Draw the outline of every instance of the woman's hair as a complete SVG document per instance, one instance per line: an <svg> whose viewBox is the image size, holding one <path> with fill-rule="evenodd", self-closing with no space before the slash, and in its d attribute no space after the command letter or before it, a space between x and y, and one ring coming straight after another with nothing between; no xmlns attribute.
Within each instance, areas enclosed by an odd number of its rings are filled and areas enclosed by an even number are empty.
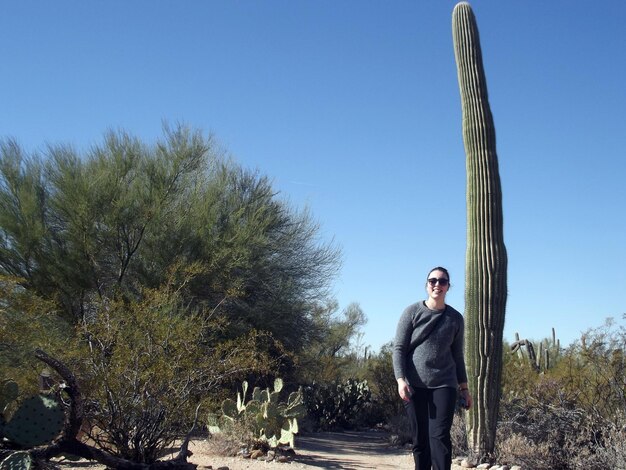
<svg viewBox="0 0 626 470"><path fill-rule="evenodd" d="M432 269L428 272L427 279L429 278L431 273L437 270L444 272L448 280L448 284L450 284L450 276L448 271L446 268L439 266Z"/></svg>

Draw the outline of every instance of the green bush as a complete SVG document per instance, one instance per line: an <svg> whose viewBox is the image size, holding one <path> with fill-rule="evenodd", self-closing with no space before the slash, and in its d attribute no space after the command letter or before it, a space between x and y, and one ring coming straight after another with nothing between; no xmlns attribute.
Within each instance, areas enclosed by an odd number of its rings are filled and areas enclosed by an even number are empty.
<svg viewBox="0 0 626 470"><path fill-rule="evenodd" d="M307 415L312 421L315 428L322 430L353 429L362 426L371 424L369 417L372 413L372 393L366 380L349 379L343 382L327 384L313 384L304 388L304 400L307 411Z"/></svg>
<svg viewBox="0 0 626 470"><path fill-rule="evenodd" d="M256 339L260 333L252 332L236 341L217 342L226 323L212 319L201 309L191 309L185 305L180 293L189 277L173 272L170 283L156 290L143 289L139 300L112 300L95 306L92 320L83 324L81 333L88 345L82 352L83 364L80 374L88 401L86 416L91 428L89 434L98 447L115 456L142 463L153 463L173 442L188 431L191 426L197 406L233 378L251 371L266 371L274 365L268 357L256 348Z"/></svg>
<svg viewBox="0 0 626 470"><path fill-rule="evenodd" d="M626 330L609 319L602 327L588 330L581 338L566 349L559 351L559 359L549 367L539 370L527 361L520 361L513 357L507 357L503 385L504 394L500 409L498 433L498 461L502 463L516 463L532 469L624 468L619 463L626 460L625 447L615 444L623 441L623 431L626 427L625 407L626 403L626 380L624 354L626 347Z"/></svg>

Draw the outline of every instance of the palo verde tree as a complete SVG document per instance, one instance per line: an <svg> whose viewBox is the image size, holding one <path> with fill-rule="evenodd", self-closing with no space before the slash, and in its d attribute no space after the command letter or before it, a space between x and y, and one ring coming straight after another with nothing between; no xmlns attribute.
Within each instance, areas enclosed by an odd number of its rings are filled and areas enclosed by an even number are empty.
<svg viewBox="0 0 626 470"><path fill-rule="evenodd" d="M19 279L22 287L45 299L55 300L68 320L77 324L89 320L106 300L120 297L135 300L144 288L157 288L165 283L170 268L181 263L201 266L201 270L186 287L186 302L228 319L232 325L224 331L225 339L238 337L251 329L268 331L290 351L299 351L310 340L308 331L313 324L312 306L329 298L328 286L340 263L337 248L318 239L318 226L306 211L296 211L278 197L268 178L242 168L222 157L213 139L182 126L165 129L163 138L151 146L123 131L107 133L103 142L82 153L67 145L50 145L44 154L27 154L13 139L0 141L0 273Z"/></svg>
<svg viewBox="0 0 626 470"><path fill-rule="evenodd" d="M125 132L108 132L103 142L82 153L67 145L50 146L44 154L28 154L13 140L0 141L0 289L6 294L0 312L0 332L18 325L25 335L3 335L0 341L0 368L8 372L16 362L15 343L23 349L45 347L74 368L83 380L89 401L96 404L87 414L100 431L100 448L118 449L120 455L135 461L150 462L189 424L191 410L207 396L247 377L293 373L292 359L314 341L315 306L329 301L329 284L339 265L338 249L319 240L317 225L306 211L298 212L279 199L268 178L242 168L221 157L212 139L183 127L165 130L163 138L151 146ZM69 337L78 332L76 342Z"/></svg>
<svg viewBox="0 0 626 470"><path fill-rule="evenodd" d="M497 156L495 130L489 103L477 25L469 3L461 2L454 7L452 24L454 45L462 105L463 136L466 154L467 182L467 235L465 303L466 327L465 333L466 361L468 366L470 386L475 398L474 405L469 412L467 421L469 445L481 458L493 453L495 446L496 429L501 390L503 332L507 291L507 256L503 238L502 198Z"/></svg>

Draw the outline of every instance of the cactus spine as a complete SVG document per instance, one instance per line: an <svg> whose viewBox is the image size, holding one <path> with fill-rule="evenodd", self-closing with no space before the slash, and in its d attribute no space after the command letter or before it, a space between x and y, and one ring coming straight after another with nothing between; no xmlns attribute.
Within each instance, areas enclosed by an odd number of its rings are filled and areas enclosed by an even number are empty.
<svg viewBox="0 0 626 470"><path fill-rule="evenodd" d="M466 326L465 337L465 353L474 404L468 415L467 421L469 446L481 458L493 452L495 445L496 425L501 392L503 332L507 290L507 257L503 237L502 199L497 157L495 130L489 104L478 31L474 15L469 3L461 2L455 6L453 13L453 38L462 106L463 136L466 154L467 186L467 233L465 307Z"/></svg>

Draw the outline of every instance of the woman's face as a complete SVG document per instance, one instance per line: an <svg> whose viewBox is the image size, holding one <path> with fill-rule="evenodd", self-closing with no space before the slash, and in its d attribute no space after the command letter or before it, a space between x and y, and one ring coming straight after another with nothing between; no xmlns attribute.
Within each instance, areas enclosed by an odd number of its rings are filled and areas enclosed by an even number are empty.
<svg viewBox="0 0 626 470"><path fill-rule="evenodd" d="M435 300L440 299L445 299L445 296L449 288L449 280L446 274L442 271L438 270L434 270L429 274L428 279L426 285L428 295Z"/></svg>

